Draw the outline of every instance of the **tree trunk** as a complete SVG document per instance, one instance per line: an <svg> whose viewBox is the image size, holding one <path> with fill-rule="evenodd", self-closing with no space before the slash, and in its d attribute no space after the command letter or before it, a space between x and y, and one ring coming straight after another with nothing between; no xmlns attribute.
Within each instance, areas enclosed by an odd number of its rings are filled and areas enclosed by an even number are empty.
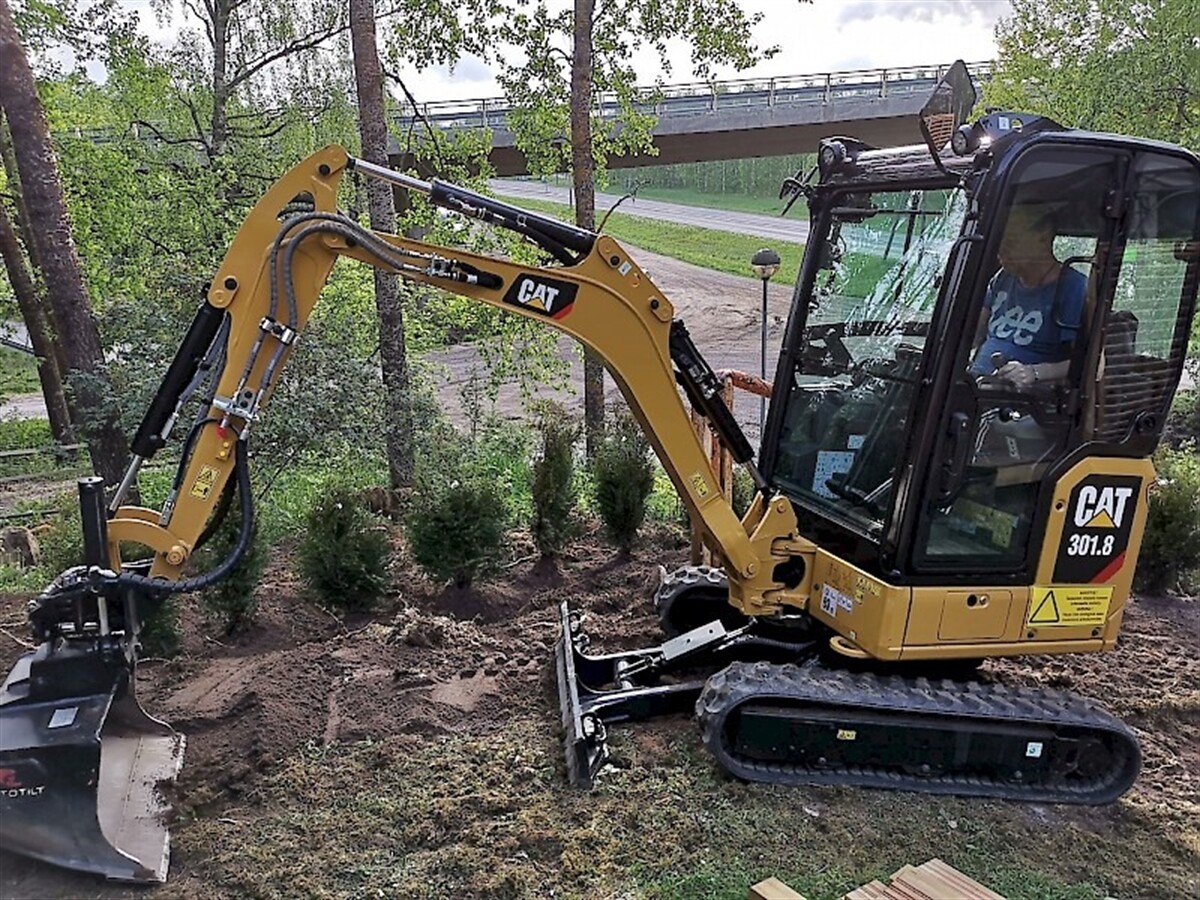
<svg viewBox="0 0 1200 900"><path fill-rule="evenodd" d="M229 17L229 7L228 0L214 0L211 7L212 15L212 33L213 59L212 82L213 108L211 120L211 139L209 145L210 160L215 160L226 153L228 138L228 116L227 105L229 100L227 82L228 57L227 52Z"/></svg>
<svg viewBox="0 0 1200 900"><path fill-rule="evenodd" d="M47 121L25 53L19 39L7 0L0 0L0 94L9 123L20 181L29 214L29 226L53 314L69 366L71 419L84 432L94 468L111 485L122 476L128 453L126 443L118 428L110 399L101 346L83 280L80 264L71 236L65 200L49 138Z"/></svg>
<svg viewBox="0 0 1200 900"><path fill-rule="evenodd" d="M405 491L412 486L414 463L412 433L413 429L403 310L397 276L376 269L374 275L377 311L380 325L380 345L385 393L386 442L391 485L394 490ZM374 0L350 0L350 25L358 101L360 134L363 158L369 162L387 167L387 124L385 110L383 75L376 42ZM393 191L390 185L377 179L367 179L367 189L370 224L374 230L392 233L396 229Z"/></svg>
<svg viewBox="0 0 1200 900"><path fill-rule="evenodd" d="M577 226L595 230L595 194L593 144L590 114L593 78L593 51L592 34L595 0L574 0L574 38L571 73L570 116L572 154L572 171ZM601 438L604 420L604 368L600 359L589 349L584 350L584 366L585 445L588 456L593 456Z"/></svg>
<svg viewBox="0 0 1200 900"><path fill-rule="evenodd" d="M53 321L53 312L45 302L44 279L42 268L29 224L29 215L21 187L7 119L0 108L0 155L15 209L15 226L30 265L31 273L35 283L35 296L39 297L40 318L46 325L46 331L61 385L64 374L69 370L64 345L55 338L57 330Z"/></svg>
<svg viewBox="0 0 1200 900"><path fill-rule="evenodd" d="M45 317L45 311L25 262L19 240L3 204L0 204L0 251L38 363L38 374L46 406L52 437L58 444L71 444L74 440L66 397L49 327Z"/></svg>

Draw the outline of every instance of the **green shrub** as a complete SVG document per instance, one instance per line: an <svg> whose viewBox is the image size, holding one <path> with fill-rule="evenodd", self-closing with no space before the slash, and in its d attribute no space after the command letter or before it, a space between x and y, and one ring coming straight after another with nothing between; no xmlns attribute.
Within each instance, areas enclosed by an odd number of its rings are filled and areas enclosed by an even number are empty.
<svg viewBox="0 0 1200 900"><path fill-rule="evenodd" d="M220 582L202 592L201 599L208 611L221 625L224 636L232 635L249 624L253 617L256 604L255 591L266 563L266 558L256 527L246 551L230 573ZM209 571L222 563L234 549L240 533L241 521L236 499L228 514L209 541L197 554L197 573Z"/></svg>
<svg viewBox="0 0 1200 900"><path fill-rule="evenodd" d="M559 403L549 403L543 407L539 416L538 427L541 437L540 453L533 466L532 499L533 510L532 533L536 544L543 557L552 557L559 554L574 532L573 512L578 499L578 491L574 470L574 446L579 437L579 425Z"/></svg>
<svg viewBox="0 0 1200 900"><path fill-rule="evenodd" d="M168 596L158 607L142 609L143 622L139 637L142 657L173 658L180 650L182 642L179 626L178 595Z"/></svg>
<svg viewBox="0 0 1200 900"><path fill-rule="evenodd" d="M744 516L749 509L755 497L756 489L753 479L745 469L736 465L733 471L732 504L736 514L740 517Z"/></svg>
<svg viewBox="0 0 1200 900"><path fill-rule="evenodd" d="M1194 444L1200 440L1200 389L1181 390L1177 392L1164 429L1164 442L1173 447L1178 448L1189 442Z"/></svg>
<svg viewBox="0 0 1200 900"><path fill-rule="evenodd" d="M47 527L39 531L37 537L41 552L40 567L49 581L63 571L84 562L84 548L78 496L74 491L61 493L54 502L58 511L47 523Z"/></svg>
<svg viewBox="0 0 1200 900"><path fill-rule="evenodd" d="M625 552L629 551L645 518L648 498L654 486L654 471L649 444L636 421L627 411L613 415L592 463L596 504L608 535Z"/></svg>
<svg viewBox="0 0 1200 900"><path fill-rule="evenodd" d="M432 577L439 580L451 579L460 587L464 587L492 567L502 546L508 517L504 499L492 484L480 480L454 481L446 486L432 480L418 484L413 506L407 520L407 534L414 559Z"/></svg>
<svg viewBox="0 0 1200 900"><path fill-rule="evenodd" d="M1150 495L1148 517L1135 579L1138 590L1150 592L1174 589L1193 592L1200 587L1200 460L1194 444L1187 444L1181 450L1161 449L1155 458L1158 480Z"/></svg>
<svg viewBox="0 0 1200 900"><path fill-rule="evenodd" d="M306 529L300 543L298 555L301 575L325 604L343 611L370 609L383 594L388 584L387 571L390 547L386 530L363 506L356 490L341 482L332 482L321 493L308 514Z"/></svg>

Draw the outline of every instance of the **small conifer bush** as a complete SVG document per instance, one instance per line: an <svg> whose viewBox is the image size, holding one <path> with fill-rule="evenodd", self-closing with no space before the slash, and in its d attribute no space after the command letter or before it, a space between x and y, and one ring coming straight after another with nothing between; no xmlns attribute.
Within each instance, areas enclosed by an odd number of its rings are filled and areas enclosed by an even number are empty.
<svg viewBox="0 0 1200 900"><path fill-rule="evenodd" d="M574 446L579 437L579 426L559 403L551 403L544 406L539 416L538 427L541 438L541 448L533 466L532 496L533 510L532 531L535 543L543 557L550 558L559 554L573 534L574 526L572 515L578 498L573 459Z"/></svg>
<svg viewBox="0 0 1200 900"><path fill-rule="evenodd" d="M407 537L415 560L433 578L441 581L452 580L458 587L464 587L492 568L503 544L508 515L504 499L492 485L479 479L444 483L431 478L418 485L416 498L407 520Z"/></svg>
<svg viewBox="0 0 1200 900"><path fill-rule="evenodd" d="M592 463L596 504L608 535L624 553L630 551L646 515L647 500L653 488L654 476L649 444L635 419L627 411L614 415Z"/></svg>
<svg viewBox="0 0 1200 900"><path fill-rule="evenodd" d="M343 611L359 611L371 608L384 593L388 584L387 570L390 554L390 544L385 526L364 507L358 491L335 480L319 496L308 515L306 529L299 547L299 564L301 575L321 600L330 607Z"/></svg>

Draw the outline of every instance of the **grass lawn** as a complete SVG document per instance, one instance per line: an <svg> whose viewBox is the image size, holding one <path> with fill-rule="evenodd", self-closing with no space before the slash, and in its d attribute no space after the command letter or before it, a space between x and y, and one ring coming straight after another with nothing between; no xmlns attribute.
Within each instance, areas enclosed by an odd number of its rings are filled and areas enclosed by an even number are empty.
<svg viewBox="0 0 1200 900"><path fill-rule="evenodd" d="M14 395L40 392L40 385L37 374L37 364L34 356L6 347L0 347L0 397Z"/></svg>

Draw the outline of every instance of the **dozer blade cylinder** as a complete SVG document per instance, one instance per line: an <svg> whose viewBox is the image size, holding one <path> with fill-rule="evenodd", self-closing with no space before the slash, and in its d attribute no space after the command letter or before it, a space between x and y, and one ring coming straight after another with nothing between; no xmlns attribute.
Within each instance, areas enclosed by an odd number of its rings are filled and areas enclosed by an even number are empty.
<svg viewBox="0 0 1200 900"><path fill-rule="evenodd" d="M122 677L109 693L41 700L30 699L30 666L47 653L45 647L20 659L0 691L0 847L70 869L130 882L164 882L169 862L169 836L164 819L167 808L161 789L175 778L182 763L184 738L142 711Z"/></svg>

